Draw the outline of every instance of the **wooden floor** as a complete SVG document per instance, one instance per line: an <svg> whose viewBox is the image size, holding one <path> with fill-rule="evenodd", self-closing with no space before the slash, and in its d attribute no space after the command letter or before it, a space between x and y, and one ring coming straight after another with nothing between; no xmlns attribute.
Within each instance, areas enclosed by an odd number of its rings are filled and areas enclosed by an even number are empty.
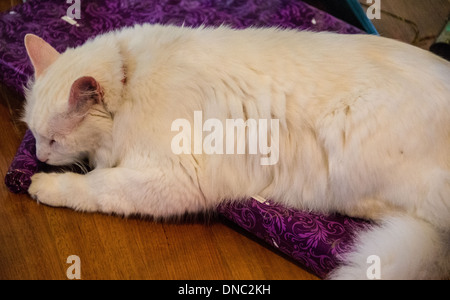
<svg viewBox="0 0 450 300"><path fill-rule="evenodd" d="M187 222L175 224L161 223L139 219L127 219L99 214L89 214L79 213L66 209L57 209L38 204L26 195L14 195L7 190L4 184L0 184L0 279L66 279L66 271L73 263L67 263L68 256L77 255L80 259L81 279L316 279L316 277L305 271L296 264L247 236L242 232L220 220L212 219L207 222ZM3 179L23 135L25 127L17 121L18 111L23 103L23 99L0 85L0 178ZM445 19L450 11L450 6L448 0L381 0L384 8L400 15L404 13L418 24L425 35L436 35L445 23ZM383 27L383 35L409 40L408 26L390 19L391 25ZM13 0L0 2L0 10L7 8L18 1ZM387 16L377 22L384 24L389 21Z"/></svg>
<svg viewBox="0 0 450 300"><path fill-rule="evenodd" d="M446 24L446 20L450 17L450 0L378 0L381 7L381 12L380 19L373 19L372 22L381 36L383 36L399 40L428 50L431 45L435 40ZM370 5L367 0L358 0L366 8ZM374 3L374 1L369 2Z"/></svg>
<svg viewBox="0 0 450 300"><path fill-rule="evenodd" d="M5 184L0 184L0 279L65 279L67 268L72 265L65 262L70 255L77 255L81 259L81 279L313 279L316 278L293 263L226 225L213 218L205 221L171 224L133 218L129 219L99 214L78 213L68 209L51 208L38 204L27 195L15 195L6 190ZM11 112L21 100L18 96L9 94L3 87L0 98L0 130L1 134L0 153L0 178L4 178L5 174L23 135L24 127L16 128Z"/></svg>
<svg viewBox="0 0 450 300"><path fill-rule="evenodd" d="M27 195L17 195L10 193L2 182L0 186L0 279L65 279L67 270L73 263L67 264L67 259L71 254L80 257L81 279L312 279L316 278L295 264L249 238L219 220L214 218L196 222L185 222L176 224L162 223L133 218L129 219L107 215L79 213L68 209L52 208L37 204ZM24 133L25 127L16 121L20 104L23 100L1 86L0 93L0 178L4 178L9 165Z"/></svg>

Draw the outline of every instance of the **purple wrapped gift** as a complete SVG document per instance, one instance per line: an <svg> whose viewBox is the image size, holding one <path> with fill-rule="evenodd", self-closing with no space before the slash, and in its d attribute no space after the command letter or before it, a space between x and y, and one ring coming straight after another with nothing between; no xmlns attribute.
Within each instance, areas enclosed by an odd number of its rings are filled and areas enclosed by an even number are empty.
<svg viewBox="0 0 450 300"><path fill-rule="evenodd" d="M80 18L72 22L65 17L72 6L65 1L55 0L34 0L18 6L7 12L0 15L0 80L23 94L23 87L34 71L27 57L23 41L25 34L32 33L42 37L62 53L67 47L73 47L81 44L91 37L115 29L139 23L154 23L193 26L216 26L224 24L237 28L273 26L343 33L362 33L358 29L300 1L290 0L229 0L225 1L207 0L175 0L157 1L113 0L81 1ZM317 275L323 278L338 265L340 256L351 248L354 232L369 226L367 222L337 215L325 215L299 211L277 205L269 201L262 203L253 199L245 201L225 203L218 208L219 213L291 257ZM39 163L35 154L35 139L28 130L5 177L5 183L11 191L17 193L26 192L31 182L30 178L36 172L43 170L45 166Z"/></svg>
<svg viewBox="0 0 450 300"><path fill-rule="evenodd" d="M37 172L40 171L39 162L36 157L36 153L35 140L33 134L28 130L25 135L9 168L5 178L5 183L11 192L16 193L26 193L31 183L31 176Z"/></svg>
<svg viewBox="0 0 450 300"><path fill-rule="evenodd" d="M292 258L316 275L323 278L338 265L341 255L351 250L353 238L356 232L365 229L370 223L357 219L336 215L326 215L296 210L268 201L263 201L251 199L245 202L233 202L222 204L218 209L220 214Z"/></svg>

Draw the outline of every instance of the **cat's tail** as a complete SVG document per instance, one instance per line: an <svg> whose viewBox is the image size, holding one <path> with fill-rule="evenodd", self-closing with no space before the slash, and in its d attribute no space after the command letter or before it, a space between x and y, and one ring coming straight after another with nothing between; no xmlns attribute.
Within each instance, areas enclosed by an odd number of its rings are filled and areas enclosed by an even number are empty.
<svg viewBox="0 0 450 300"><path fill-rule="evenodd" d="M409 279L450 279L450 235L448 230L438 229L425 221L409 216L404 215L387 218L378 225L359 233L353 251L343 257L341 266L337 268L329 275L329 279L396 279L400 280Z"/></svg>

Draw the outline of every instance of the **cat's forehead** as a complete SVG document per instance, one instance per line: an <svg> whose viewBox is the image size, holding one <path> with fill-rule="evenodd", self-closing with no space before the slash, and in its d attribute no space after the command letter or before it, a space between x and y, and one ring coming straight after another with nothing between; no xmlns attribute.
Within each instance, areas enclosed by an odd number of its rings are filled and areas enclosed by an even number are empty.
<svg viewBox="0 0 450 300"><path fill-rule="evenodd" d="M43 110L40 114L39 112L33 113L27 113L26 120L25 120L27 124L29 129L31 130L37 141L38 141L44 137L50 136L52 131L47 120L48 119L45 115Z"/></svg>
<svg viewBox="0 0 450 300"><path fill-rule="evenodd" d="M63 114L67 110L68 100L68 95L69 91L66 89L71 88L60 84L47 84L38 80L34 84L29 92L27 93L24 120L32 131L36 134L44 136L48 136L50 132L55 131L57 128L51 128L53 123L51 120L55 119L57 116Z"/></svg>

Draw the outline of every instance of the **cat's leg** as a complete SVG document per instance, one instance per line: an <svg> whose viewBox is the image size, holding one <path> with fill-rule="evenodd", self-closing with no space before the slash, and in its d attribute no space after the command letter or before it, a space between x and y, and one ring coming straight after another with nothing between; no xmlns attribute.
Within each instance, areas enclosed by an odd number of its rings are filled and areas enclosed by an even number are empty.
<svg viewBox="0 0 450 300"><path fill-rule="evenodd" d="M178 187L183 184L168 184L167 179L161 171L155 170L143 172L124 168L110 168L106 169L97 169L85 175L73 173L37 173L32 178L32 183L29 189L29 194L41 203L51 206L60 207L68 207L79 211L113 213L124 215L137 214L145 214L160 217L181 214L187 211L194 212L204 209L204 202L199 194L195 193L195 188L187 189L183 185L183 193Z"/></svg>

